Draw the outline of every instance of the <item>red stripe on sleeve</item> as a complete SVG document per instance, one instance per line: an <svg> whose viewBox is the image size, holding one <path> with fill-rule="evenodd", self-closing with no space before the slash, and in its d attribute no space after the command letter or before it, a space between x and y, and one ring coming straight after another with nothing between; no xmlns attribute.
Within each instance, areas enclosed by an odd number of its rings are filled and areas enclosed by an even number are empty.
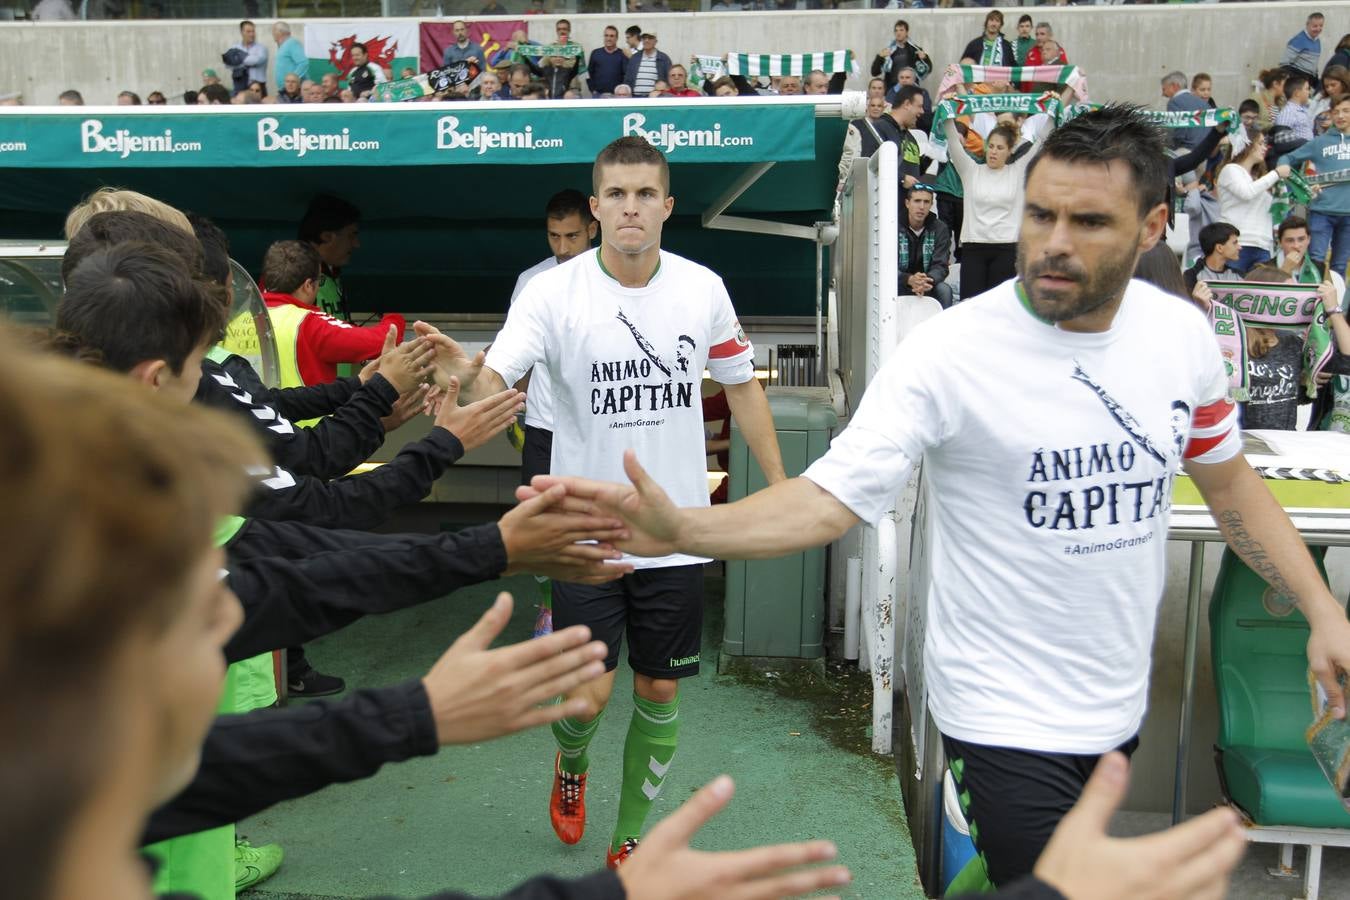
<svg viewBox="0 0 1350 900"><path fill-rule="evenodd" d="M1197 459L1215 448L1224 442L1230 434L1232 430L1225 430L1217 435L1193 438L1187 443L1184 453L1185 459Z"/></svg>
<svg viewBox="0 0 1350 900"><path fill-rule="evenodd" d="M712 347L709 353L709 359L724 359L737 356L750 349L750 344L734 337Z"/></svg>
<svg viewBox="0 0 1350 900"><path fill-rule="evenodd" d="M1211 428L1219 424L1235 410L1235 403L1225 398L1204 406L1196 410L1192 417L1192 430L1203 430Z"/></svg>

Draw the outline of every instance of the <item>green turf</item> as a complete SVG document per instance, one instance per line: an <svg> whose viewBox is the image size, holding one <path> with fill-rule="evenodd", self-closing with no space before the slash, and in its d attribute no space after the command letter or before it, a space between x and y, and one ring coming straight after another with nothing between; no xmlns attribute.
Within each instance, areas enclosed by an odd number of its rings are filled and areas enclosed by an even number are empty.
<svg viewBox="0 0 1350 900"><path fill-rule="evenodd" d="M631 673L621 665L616 694L592 747L588 831L580 845L565 847L554 837L546 817L554 743L546 729L483 744L443 749L437 756L387 767L375 777L281 805L239 825L255 845L278 840L287 853L280 872L249 895L264 900L412 896L452 889L491 896L537 873L581 874L600 867L616 813L622 741L631 711ZM892 762L866 753L869 687L857 673L833 669L825 681L810 675L742 678L715 675L720 629L720 580L710 579L709 621L705 630L703 675L683 683L681 740L673 768L647 826L672 810L698 786L725 771L738 781L732 805L703 829L695 845L717 851L812 837L835 840L855 879L845 896L857 898L921 898ZM309 657L322 671L343 675L351 688L384 685L420 675L481 612L498 589L511 589L522 599L503 640L527 639L533 621L534 581L518 577L459 592L452 597L392 616L368 619L309 647Z"/></svg>

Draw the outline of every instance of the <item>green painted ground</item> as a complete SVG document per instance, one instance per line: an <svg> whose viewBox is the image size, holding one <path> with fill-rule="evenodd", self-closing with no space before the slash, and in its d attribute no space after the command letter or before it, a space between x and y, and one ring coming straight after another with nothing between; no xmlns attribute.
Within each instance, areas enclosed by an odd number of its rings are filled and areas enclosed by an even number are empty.
<svg viewBox="0 0 1350 900"><path fill-rule="evenodd" d="M241 824L239 831L257 844L279 841L288 855L280 872L249 895L264 900L351 898L377 894L415 896L447 888L493 895L538 872L581 874L600 867L616 812L622 741L632 709L631 690L618 690L593 746L589 796L590 828L580 845L564 847L552 833L546 813L555 745L545 729L486 744L443 749L437 756L386 768L377 777L285 804ZM709 619L704 639L704 674L684 684L681 742L665 792L655 805L653 820L671 811L698 786L725 771L737 780L737 795L731 806L700 833L700 848L727 849L810 838L834 839L856 880L845 896L857 898L921 898L895 774L891 761L866 754L870 686L854 671L832 671L825 680L803 675L747 679L716 675L715 650L721 630L721 580L709 579ZM382 686L422 674L457 635L470 625L498 589L513 590L522 599L505 639L526 639L533 621L534 582L520 577L482 586L398 615L369 619L311 646L310 657L321 670L343 675L352 687ZM632 686L627 667L622 667L618 684Z"/></svg>

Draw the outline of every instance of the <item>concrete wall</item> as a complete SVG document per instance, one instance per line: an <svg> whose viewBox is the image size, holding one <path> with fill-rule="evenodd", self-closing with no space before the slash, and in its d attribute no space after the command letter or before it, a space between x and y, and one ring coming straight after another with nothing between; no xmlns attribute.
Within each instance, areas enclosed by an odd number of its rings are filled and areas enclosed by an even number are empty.
<svg viewBox="0 0 1350 900"><path fill-rule="evenodd" d="M1071 59L1084 67L1095 99L1128 99L1151 105L1159 100L1159 78L1172 69L1209 71L1215 78L1215 98L1233 106L1250 93L1249 82L1261 68L1275 64L1287 39L1301 28L1308 12L1325 9L1329 17L1323 41L1325 62L1340 35L1350 30L1350 9L1338 2L1266 2L1239 4L1028 9L1034 17L1050 21ZM113 103L119 91L180 93L198 87L201 69L211 66L223 71L219 55L238 38L234 22L172 20L86 23L14 23L0 26L0 92L21 90L29 104L52 104L62 89L78 88L90 104ZM648 15L638 21L658 32L660 47L678 60L694 54L729 51L794 52L851 48L867 63L890 39L892 22L901 15L911 23L911 37L941 65L957 60L966 43L981 31L983 10L831 11L780 13L712 13ZM598 46L605 24L627 27L634 16L570 15L576 37L588 48ZM549 38L553 19L540 16L536 29ZM259 35L270 44L270 22L259 19ZM1008 7L1010 33L1021 10ZM303 21L291 25L303 41ZM939 74L929 76L929 87L935 87Z"/></svg>

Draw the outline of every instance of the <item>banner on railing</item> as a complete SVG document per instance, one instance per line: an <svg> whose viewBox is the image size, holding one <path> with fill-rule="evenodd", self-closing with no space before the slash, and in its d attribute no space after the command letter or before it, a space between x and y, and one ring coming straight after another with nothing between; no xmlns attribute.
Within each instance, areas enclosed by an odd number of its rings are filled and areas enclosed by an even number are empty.
<svg viewBox="0 0 1350 900"><path fill-rule="evenodd" d="M815 107L806 104L722 105L699 103L625 106L545 106L513 104L388 104L374 108L332 104L312 107L252 107L248 111L190 112L143 115L16 114L0 116L0 168L79 168L83 169L312 166L373 166L524 163L591 163L604 146L619 136L641 135L675 162L749 163L815 160Z"/></svg>

